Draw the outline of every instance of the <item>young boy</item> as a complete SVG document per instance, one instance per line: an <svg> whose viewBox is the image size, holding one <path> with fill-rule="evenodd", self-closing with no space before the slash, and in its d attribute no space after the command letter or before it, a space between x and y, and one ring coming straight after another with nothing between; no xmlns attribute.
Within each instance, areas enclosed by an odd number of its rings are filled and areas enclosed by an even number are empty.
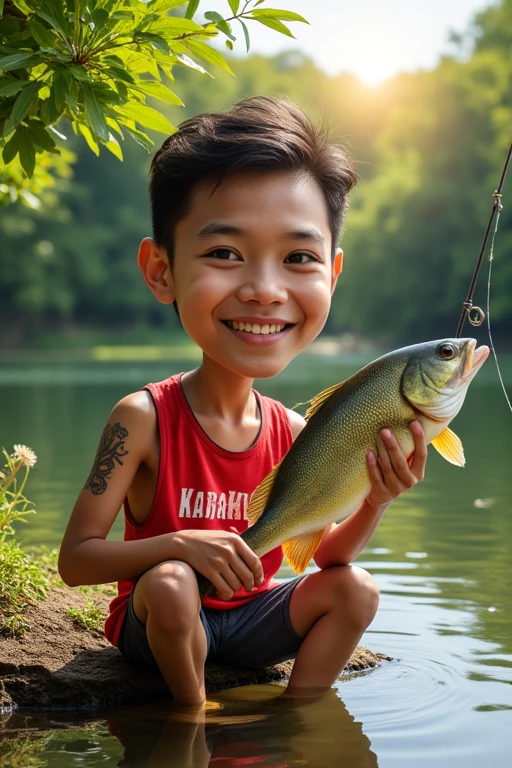
<svg viewBox="0 0 512 768"><path fill-rule="evenodd" d="M256 667L296 658L287 691L295 694L331 687L377 611L379 591L369 573L349 564L368 543L389 502L423 477L427 449L420 423L411 423L416 455L410 467L390 430L381 431L387 448L378 458L370 451L367 462L373 487L366 501L347 521L327 529L314 558L320 571L282 584L271 581L282 561L281 546L259 559L239 536L247 527L245 515L250 494L283 456L306 423L302 417L252 390L253 379L275 376L319 334L325 324L343 257L337 243L350 189L357 182L354 167L342 149L329 144L298 108L285 101L261 97L246 99L226 113L200 115L183 123L154 156L151 172L152 236L140 243L138 262L146 282L160 303L174 303L187 334L203 349L201 366L127 396L114 407L102 436L91 474L75 505L60 549L59 572L69 586L119 581L119 595L111 603L105 634L130 660L159 666L177 703L191 706L205 701L204 666L206 660ZM124 542L105 540L123 502L125 513ZM200 601L195 571L213 581L218 595Z"/></svg>

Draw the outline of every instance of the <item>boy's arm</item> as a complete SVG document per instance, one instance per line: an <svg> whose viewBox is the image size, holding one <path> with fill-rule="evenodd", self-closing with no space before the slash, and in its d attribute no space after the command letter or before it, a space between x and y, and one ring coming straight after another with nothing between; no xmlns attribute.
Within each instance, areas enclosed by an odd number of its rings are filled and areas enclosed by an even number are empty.
<svg viewBox="0 0 512 768"><path fill-rule="evenodd" d="M131 485L139 467L149 456L157 436L157 420L151 396L146 392L137 392L122 399L113 409L102 435L91 473L74 506L62 543L59 556L59 572L64 582L71 586L106 583L136 577L163 561L176 559L186 562L213 582L222 597L229 599L243 584L249 591L263 580L263 572L260 560L237 534L223 531L181 531L134 541L107 541L107 536Z"/></svg>

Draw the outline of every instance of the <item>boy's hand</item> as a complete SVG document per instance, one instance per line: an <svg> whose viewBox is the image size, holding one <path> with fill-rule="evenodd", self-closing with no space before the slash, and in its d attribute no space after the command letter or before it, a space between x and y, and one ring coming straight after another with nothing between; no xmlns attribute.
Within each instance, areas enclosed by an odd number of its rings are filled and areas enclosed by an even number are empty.
<svg viewBox="0 0 512 768"><path fill-rule="evenodd" d="M413 436L415 445L412 462L410 466L395 437L389 429L383 429L380 433L384 443L384 445L377 458L372 450L367 453L367 464L372 484L371 492L365 501L371 506L376 508L390 503L402 493L415 485L418 481L423 479L427 453L427 444L421 423L416 420L410 423L410 430Z"/></svg>
<svg viewBox="0 0 512 768"><path fill-rule="evenodd" d="M183 530L173 534L174 540L179 543L181 559L212 582L222 599L229 600L243 585L248 592L263 582L264 576L261 561L237 533L212 530Z"/></svg>

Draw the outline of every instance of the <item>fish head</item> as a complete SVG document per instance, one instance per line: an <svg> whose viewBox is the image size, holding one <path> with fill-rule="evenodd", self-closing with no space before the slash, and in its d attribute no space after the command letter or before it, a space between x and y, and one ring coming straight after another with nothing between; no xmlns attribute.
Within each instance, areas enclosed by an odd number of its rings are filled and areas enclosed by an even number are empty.
<svg viewBox="0 0 512 768"><path fill-rule="evenodd" d="M402 392L413 407L432 421L447 424L456 416L462 406L470 383L489 355L489 347L483 345L476 348L476 339L457 339L449 338L416 345L409 348L410 356L402 378Z"/></svg>

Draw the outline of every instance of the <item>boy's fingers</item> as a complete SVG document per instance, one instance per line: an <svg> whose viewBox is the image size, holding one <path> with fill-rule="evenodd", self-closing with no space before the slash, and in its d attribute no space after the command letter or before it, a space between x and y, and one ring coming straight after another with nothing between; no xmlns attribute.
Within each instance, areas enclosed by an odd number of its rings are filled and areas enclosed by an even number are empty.
<svg viewBox="0 0 512 768"><path fill-rule="evenodd" d="M252 591L255 585L255 578L253 573L250 569L241 558L238 558L236 562L231 564L231 567L234 571L237 577L241 583L239 589L243 585L248 592Z"/></svg>
<svg viewBox="0 0 512 768"><path fill-rule="evenodd" d="M260 560L257 556L240 537L237 537L235 544L237 551L254 576L254 583L257 587L263 582L264 578L263 568Z"/></svg>
<svg viewBox="0 0 512 768"><path fill-rule="evenodd" d="M415 445L413 460L411 464L411 471L420 481L424 476L424 471L428 453L428 448L424 432L421 423L418 421L413 421L410 426L411 432L413 436Z"/></svg>
<svg viewBox="0 0 512 768"><path fill-rule="evenodd" d="M221 573L215 572L210 578L216 589L220 597L224 599L229 600L233 595L233 591Z"/></svg>

